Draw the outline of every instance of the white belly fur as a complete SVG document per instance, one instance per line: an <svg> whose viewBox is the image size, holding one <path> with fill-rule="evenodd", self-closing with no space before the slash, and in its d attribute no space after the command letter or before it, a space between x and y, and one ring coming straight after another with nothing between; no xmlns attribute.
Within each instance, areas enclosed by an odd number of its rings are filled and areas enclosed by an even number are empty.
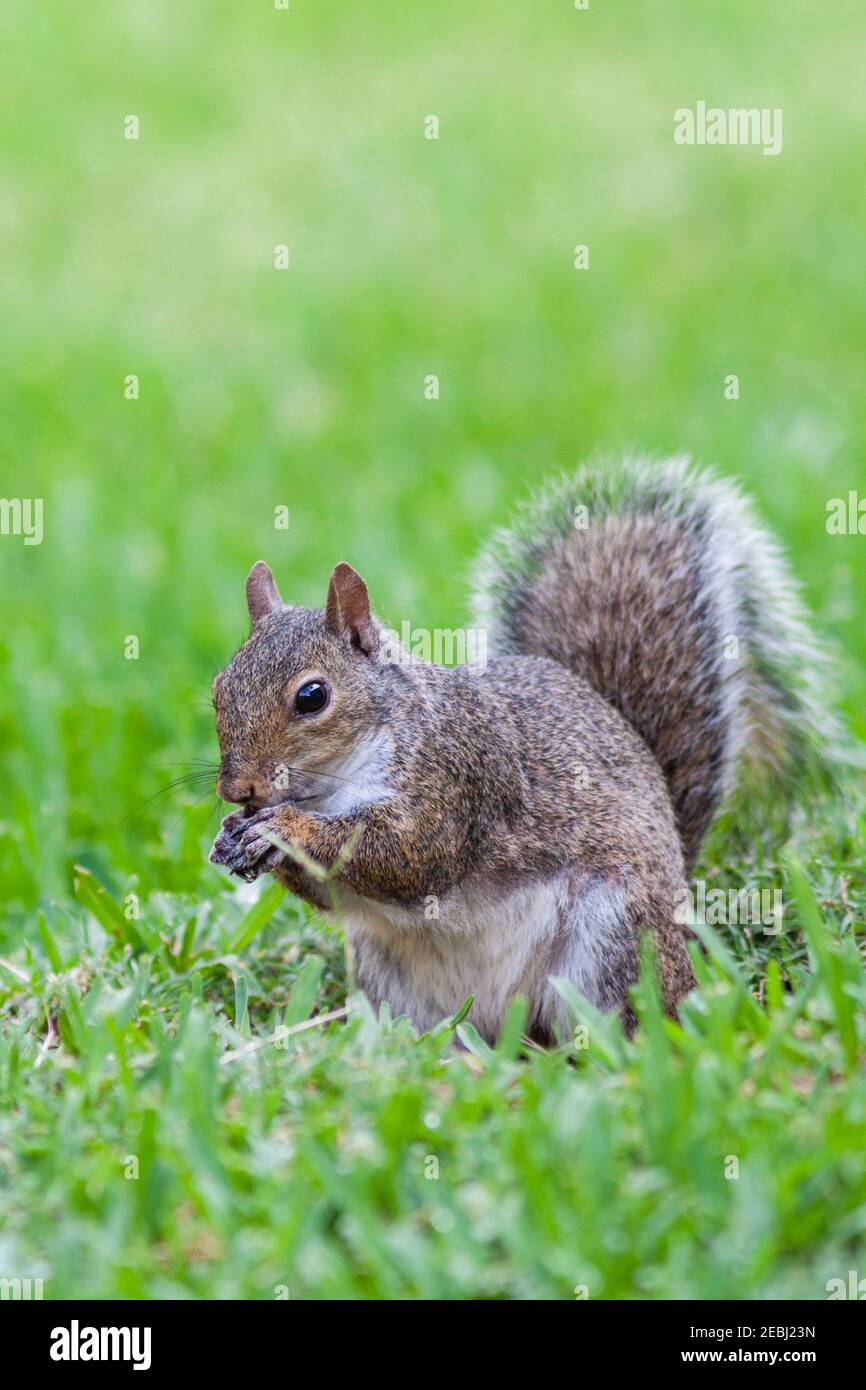
<svg viewBox="0 0 866 1390"><path fill-rule="evenodd" d="M469 1019L485 1038L497 1037L510 999L519 992L530 1004L529 1026L565 1023L560 999L548 981L551 975L564 975L599 1008L608 1007L600 974L606 962L622 946L626 905L623 886L564 872L545 881L529 880L503 891L489 876L469 880L438 903L438 918L425 915L425 906L407 910L340 891L338 911L346 925L358 983L376 1007L387 1000L393 1016L405 1013L422 1032L457 1010L470 993L476 997Z"/></svg>

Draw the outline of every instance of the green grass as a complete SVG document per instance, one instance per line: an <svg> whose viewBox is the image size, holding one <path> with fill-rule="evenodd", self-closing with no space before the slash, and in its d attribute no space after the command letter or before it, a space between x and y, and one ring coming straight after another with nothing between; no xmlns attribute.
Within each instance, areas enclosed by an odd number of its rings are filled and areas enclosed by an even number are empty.
<svg viewBox="0 0 866 1390"><path fill-rule="evenodd" d="M0 537L0 729L4 802L0 817L0 1277L44 1277L46 1296L295 1297L571 1297L584 1284L591 1297L814 1297L864 1260L866 832L862 798L801 810L792 846L711 840L700 872L709 884L781 887L790 903L780 937L720 927L679 1026L660 1020L645 982L634 1043L593 1018L587 1048L520 1056L518 1022L493 1054L461 1023L466 1052L353 1004L350 1014L245 1052L250 1043L344 1006L348 991L341 933L273 893L258 902L206 862L218 809L203 775L216 756L208 682L244 635L243 579L254 558L268 559L287 598L318 605L336 559L355 563L388 621L453 628L464 617L464 579L477 542L527 488L592 452L687 449L742 479L788 548L820 625L839 646L838 703L852 727L856 770L866 734L866 538L826 534L826 500L866 487L862 402L863 30L857 5L677 4L650 15L568 5L303 3L90 4L86 12L13 0L0 19L8 72L4 86L0 370L1 495L45 498L45 543ZM722 105L782 106L785 146L777 160L752 149L681 149L672 144L673 111L702 97ZM188 770L202 770L201 787L159 790ZM590 271L571 268L575 243L590 245ZM126 114L140 115L141 140L122 139ZM278 243L290 245L290 271L272 268ZM724 399L727 373L740 375L740 400ZM439 142L422 138L429 113L442 122ZM440 400L424 400L427 374L440 376ZM123 399L127 374L140 377L140 399ZM278 505L290 507L289 531L273 528Z"/></svg>

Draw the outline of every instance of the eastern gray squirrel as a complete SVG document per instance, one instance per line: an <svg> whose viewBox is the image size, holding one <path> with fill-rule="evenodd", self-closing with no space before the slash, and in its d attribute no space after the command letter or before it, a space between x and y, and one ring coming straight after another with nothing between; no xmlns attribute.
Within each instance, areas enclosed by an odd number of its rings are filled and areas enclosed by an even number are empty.
<svg viewBox="0 0 866 1390"><path fill-rule="evenodd" d="M785 561L737 488L679 459L593 465L543 491L484 551L478 565L474 624L487 630L492 657L485 665L439 666L412 658L372 612L364 580L345 562L333 569L323 610L283 604L268 566L258 561L246 580L252 634L213 685L221 758L218 793L242 808L224 819L210 858L248 879L268 871L300 897L342 917L353 957L355 981L373 1002L427 1030L475 995L471 1019L484 1038L495 1041L512 996L526 996L530 1036L547 1044L565 1024L563 1004L550 979L563 975L600 1010L618 1009L630 1029L629 989L638 975L642 932L653 937L664 1006L671 1013L695 982L678 908L702 838L734 785L796 788L824 765L826 720L818 687L820 661ZM293 848L289 856L262 832Z"/></svg>

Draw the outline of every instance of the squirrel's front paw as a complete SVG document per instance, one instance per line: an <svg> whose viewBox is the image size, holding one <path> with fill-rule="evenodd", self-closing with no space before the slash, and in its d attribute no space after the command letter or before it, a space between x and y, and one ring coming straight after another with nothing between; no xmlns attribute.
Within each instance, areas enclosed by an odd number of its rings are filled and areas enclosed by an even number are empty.
<svg viewBox="0 0 866 1390"><path fill-rule="evenodd" d="M262 831L279 832L276 820L277 807L267 807L250 815L242 811L232 813L224 819L209 856L211 862L225 866L234 874L251 881L263 873L271 871L284 856L281 850L263 836Z"/></svg>

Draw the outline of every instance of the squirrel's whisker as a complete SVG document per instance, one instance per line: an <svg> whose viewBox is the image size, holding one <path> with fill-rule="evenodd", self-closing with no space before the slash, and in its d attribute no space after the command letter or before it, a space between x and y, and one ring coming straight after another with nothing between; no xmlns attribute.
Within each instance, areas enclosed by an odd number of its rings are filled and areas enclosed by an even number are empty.
<svg viewBox="0 0 866 1390"><path fill-rule="evenodd" d="M352 786L360 785L356 779L343 777L338 774L318 772L311 769L302 769L286 766L283 772L302 778L311 778L333 782L341 785Z"/></svg>
<svg viewBox="0 0 866 1390"><path fill-rule="evenodd" d="M166 799L176 792L185 788L199 793L195 800L201 801L210 793L212 780L211 774L193 772L182 775L174 779L135 807L117 823L123 825L149 807Z"/></svg>

